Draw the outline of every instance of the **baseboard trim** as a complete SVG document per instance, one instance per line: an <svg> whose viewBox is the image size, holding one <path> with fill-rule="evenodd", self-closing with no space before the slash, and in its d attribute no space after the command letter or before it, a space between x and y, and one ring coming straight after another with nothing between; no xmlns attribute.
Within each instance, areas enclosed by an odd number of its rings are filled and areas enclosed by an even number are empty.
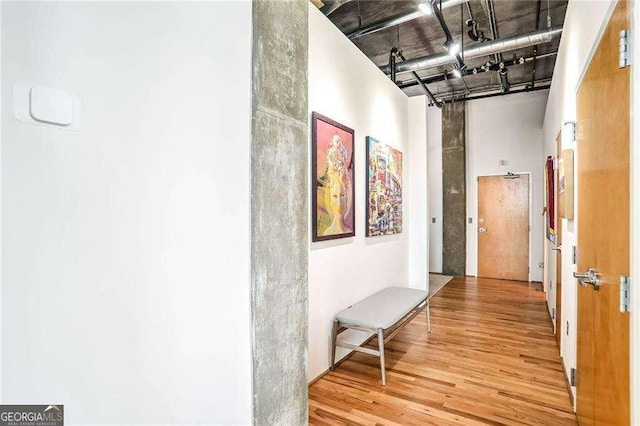
<svg viewBox="0 0 640 426"><path fill-rule="evenodd" d="M554 321L551 315L550 310L550 306L547 299L547 301L545 301L547 315L549 319L549 322L551 326L551 329L554 330ZM554 335L555 337L555 332Z"/></svg>
<svg viewBox="0 0 640 426"><path fill-rule="evenodd" d="M563 373L563 377L564 377L572 407L576 406L575 405L574 396L573 398L573 393L571 390L572 387L564 365L564 361L562 356L560 357Z"/></svg>

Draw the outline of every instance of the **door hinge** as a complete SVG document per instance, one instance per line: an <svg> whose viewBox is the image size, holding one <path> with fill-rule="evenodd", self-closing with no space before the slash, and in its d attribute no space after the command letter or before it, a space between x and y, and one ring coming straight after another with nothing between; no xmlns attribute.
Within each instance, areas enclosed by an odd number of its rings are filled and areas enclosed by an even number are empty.
<svg viewBox="0 0 640 426"><path fill-rule="evenodd" d="M620 275L620 312L625 313L630 311L630 278L624 275Z"/></svg>
<svg viewBox="0 0 640 426"><path fill-rule="evenodd" d="M577 379L576 374L576 370L575 368L571 368L570 371L570 378L569 378L571 387L572 386L576 386Z"/></svg>
<svg viewBox="0 0 640 426"><path fill-rule="evenodd" d="M563 123L563 130L562 128L563 136L563 141L565 137L567 141L572 142L577 142L578 138L578 131L577 122L573 121L568 121ZM558 162L558 170L559 168L560 158L557 158Z"/></svg>
<svg viewBox="0 0 640 426"><path fill-rule="evenodd" d="M556 317L556 308L552 308L552 317L555 321Z"/></svg>
<svg viewBox="0 0 640 426"><path fill-rule="evenodd" d="M630 48L629 44L630 42L630 30L621 30L619 34L619 68L621 69L626 67L631 64Z"/></svg>
<svg viewBox="0 0 640 426"><path fill-rule="evenodd" d="M566 321L566 334L568 337L569 333L569 321Z"/></svg>
<svg viewBox="0 0 640 426"><path fill-rule="evenodd" d="M572 246L572 264L575 265L577 264L577 248L576 246Z"/></svg>

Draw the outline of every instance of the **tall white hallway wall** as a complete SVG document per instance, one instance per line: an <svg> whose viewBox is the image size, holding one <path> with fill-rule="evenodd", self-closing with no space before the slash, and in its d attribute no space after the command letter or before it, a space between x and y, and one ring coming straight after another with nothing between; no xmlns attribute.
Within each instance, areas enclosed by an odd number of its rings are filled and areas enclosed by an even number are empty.
<svg viewBox="0 0 640 426"><path fill-rule="evenodd" d="M330 334L333 316L339 311L387 286L408 286L426 289L428 265L427 240L426 158L427 154L425 128L426 103L424 97L410 99L399 89L315 7L309 7L309 18L309 112L316 111L355 130L356 237L311 243L309 266L309 353L308 377L311 381L328 369L330 354ZM365 238L366 136L371 136L402 151L404 169L403 232L397 235ZM366 339L367 333L347 331L343 338L358 344ZM347 350L339 350L338 359L347 354Z"/></svg>
<svg viewBox="0 0 640 426"><path fill-rule="evenodd" d="M249 254L251 75L251 2L2 2L2 308L2 403L64 403L67 424L251 424ZM18 122L12 113L12 84L21 79L69 91L82 102L82 123L76 132ZM219 75L231 62L236 66L233 80ZM234 39L233 49L224 41Z"/></svg>

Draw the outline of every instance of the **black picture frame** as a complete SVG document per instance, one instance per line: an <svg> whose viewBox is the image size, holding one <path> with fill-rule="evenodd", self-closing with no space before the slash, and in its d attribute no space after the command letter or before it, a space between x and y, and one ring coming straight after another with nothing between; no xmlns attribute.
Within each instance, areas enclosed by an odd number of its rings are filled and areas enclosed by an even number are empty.
<svg viewBox="0 0 640 426"><path fill-rule="evenodd" d="M355 166L355 131L348 127L317 112L312 112L312 149L311 186L312 235L313 242L352 237L356 235ZM334 147L331 158L338 159L332 162L342 171L337 173L337 167L330 167L327 153L334 142L332 134L337 135L340 139L337 143L342 145L338 149ZM341 209L344 202L343 197L348 200L349 195L351 198L344 213L331 212L331 206L336 209ZM326 194L326 192L338 187L342 188L337 190L336 196ZM332 200L338 200L327 209L326 202L327 197ZM342 224L343 232L333 232L331 228L339 230ZM346 151L349 158L344 158L344 147ZM331 224L327 227L327 220L331 220ZM318 172L319 163L323 170ZM337 179L342 183L333 183ZM326 163L326 167L322 167L323 163ZM340 175L339 179L333 176ZM349 184L345 184L348 179Z"/></svg>

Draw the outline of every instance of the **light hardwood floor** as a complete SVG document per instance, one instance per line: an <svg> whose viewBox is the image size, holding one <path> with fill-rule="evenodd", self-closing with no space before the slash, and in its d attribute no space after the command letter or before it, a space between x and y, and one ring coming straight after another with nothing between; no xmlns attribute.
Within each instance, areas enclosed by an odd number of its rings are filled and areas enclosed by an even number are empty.
<svg viewBox="0 0 640 426"><path fill-rule="evenodd" d="M432 334L427 332L425 315L420 314L386 345L387 386L381 386L378 358L360 353L353 355L309 388L309 423L315 425L330 424L369 425L386 424L416 425L433 424L521 424L544 425L576 424L551 323L546 310L544 295L538 284L489 279L455 278L431 299ZM367 345L375 348L378 342L375 338Z"/></svg>

